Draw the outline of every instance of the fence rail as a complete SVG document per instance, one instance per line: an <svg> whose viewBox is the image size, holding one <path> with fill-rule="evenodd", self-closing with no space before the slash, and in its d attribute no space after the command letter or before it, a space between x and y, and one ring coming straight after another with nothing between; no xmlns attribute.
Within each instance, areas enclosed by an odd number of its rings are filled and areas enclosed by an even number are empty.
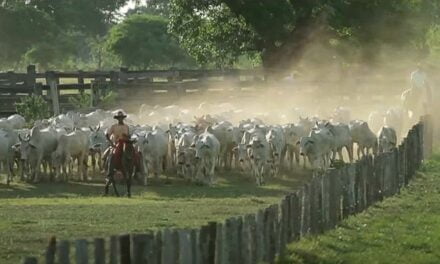
<svg viewBox="0 0 440 264"><path fill-rule="evenodd" d="M5 102L0 109L0 115L4 116L15 113L15 103L23 97L33 94L42 95L52 106L53 114L66 110L70 110L73 106L65 103L56 105L56 101L68 101L64 97L72 95L64 95L64 90L77 93L85 93L94 94L95 98L99 98L111 89L116 90L125 101L136 101L146 93L145 99L160 94L165 94L173 99L177 99L188 94L197 93L201 94L207 91L216 90L251 93L262 87L269 87L275 85L267 79L264 72L260 69L244 70L235 69L219 70L165 70L131 71L123 67L118 71L87 71L64 72L51 71L42 73L37 73L34 65L29 65L26 73L18 73L12 72L0 73L0 96L10 96L17 99L13 103ZM348 97L355 99L361 96L366 99L375 100L375 96L382 95L387 97L400 95L407 83L406 79L385 80L379 77L367 76L355 79L350 85L343 80L295 80L294 87L320 87L324 89L336 88L332 95ZM94 100L91 106L99 105L99 100ZM293 85L288 83L278 82L282 85ZM340 87L351 87L349 90Z"/></svg>
<svg viewBox="0 0 440 264"><path fill-rule="evenodd" d="M264 262L273 264L277 256L284 256L287 243L300 240L303 236L319 234L335 227L340 221L349 216L361 212L373 204L397 193L409 183L424 160L430 157L432 150L432 124L429 116L424 116L420 122L412 127L399 147L390 152L373 156L367 156L353 164L349 164L339 169L331 169L322 174L317 174L300 189L286 195L278 204L274 204L253 214L231 217L222 222L211 222L199 228L189 229L167 229L141 234L124 234L106 239L96 238L92 240L56 241L52 237L45 255L45 263L67 264L73 259L76 264L95 263L99 264L110 263L114 264L141 263L168 264L242 263L247 264ZM24 259L23 263L37 263L37 259L33 257Z"/></svg>

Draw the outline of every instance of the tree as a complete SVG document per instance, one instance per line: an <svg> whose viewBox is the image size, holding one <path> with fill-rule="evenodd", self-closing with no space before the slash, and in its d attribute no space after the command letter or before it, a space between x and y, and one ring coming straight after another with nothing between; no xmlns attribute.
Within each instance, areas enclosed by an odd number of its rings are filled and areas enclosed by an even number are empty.
<svg viewBox="0 0 440 264"><path fill-rule="evenodd" d="M180 63L192 64L191 60L167 31L167 20L161 17L144 14L135 14L127 18L121 23L113 27L110 31L107 40L108 49L118 56L124 65L134 67L138 69L145 69L155 67L163 67L175 66Z"/></svg>
<svg viewBox="0 0 440 264"><path fill-rule="evenodd" d="M415 45L420 51L425 48L423 41L429 25L438 18L439 2L434 0L368 0L270 0L171 0L170 31L179 36L180 43L200 62L220 60L222 64L229 64L237 59L239 55L251 52L257 52L261 54L263 66L267 69L287 69L299 62L309 46L314 43L320 43L337 52L344 52L344 48L338 50L338 43L343 43L360 51L362 59L373 62L376 48L384 44L399 47L407 45Z"/></svg>
<svg viewBox="0 0 440 264"><path fill-rule="evenodd" d="M0 38L0 66L11 68L11 63L16 69L20 62L37 63L43 68L58 67L77 58L87 60L92 56L84 53L90 38L98 38L104 36L113 24L117 10L128 0L61 0L57 1L47 0L0 0L0 34L4 37ZM88 48L89 54L93 48Z"/></svg>

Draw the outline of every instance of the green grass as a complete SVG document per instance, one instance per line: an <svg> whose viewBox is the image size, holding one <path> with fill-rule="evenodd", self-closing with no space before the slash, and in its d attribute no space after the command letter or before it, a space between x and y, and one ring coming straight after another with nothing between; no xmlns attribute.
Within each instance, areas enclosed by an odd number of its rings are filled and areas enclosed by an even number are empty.
<svg viewBox="0 0 440 264"><path fill-rule="evenodd" d="M294 189L308 178L308 173L303 171L292 176L269 180L268 184L262 187L257 187L254 181L241 174L234 173L227 176L223 175L216 186L212 187L197 186L173 179L169 185L158 182L146 187L135 185L132 191L133 198L100 197L103 190L102 184L84 184L80 183L60 184L52 184L48 183L33 185L20 183L13 184L10 188L0 184L0 263L4 264L13 263L18 263L23 256L42 256L49 237L54 234L58 239L68 239L104 237L125 232L143 232L168 227L198 227L210 221L219 221L231 216L256 212L260 208L266 207L270 204L277 203L285 193ZM118 189L121 193L125 193L125 186L120 185Z"/></svg>
<svg viewBox="0 0 440 264"><path fill-rule="evenodd" d="M289 245L289 256L285 263L300 263L305 264L320 263L324 264L337 263L401 263L422 264L429 263L440 263L440 155L435 155L432 160L428 161L417 175L416 179L400 194L375 205L363 213L349 218L341 223L338 228L320 236L307 238L297 243Z"/></svg>

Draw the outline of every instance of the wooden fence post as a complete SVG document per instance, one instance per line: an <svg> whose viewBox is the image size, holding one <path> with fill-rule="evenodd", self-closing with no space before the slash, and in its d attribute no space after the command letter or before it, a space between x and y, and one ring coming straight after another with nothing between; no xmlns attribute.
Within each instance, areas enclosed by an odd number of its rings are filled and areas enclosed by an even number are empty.
<svg viewBox="0 0 440 264"><path fill-rule="evenodd" d="M27 68L27 74L25 82L26 87L32 89L34 94L39 95L41 95L41 93L36 93L38 92L36 89L36 69L35 65L28 65Z"/></svg>
<svg viewBox="0 0 440 264"><path fill-rule="evenodd" d="M77 80L79 85L80 85L79 91L81 95L84 93L84 74L82 70L79 70L78 72L78 76Z"/></svg>
<svg viewBox="0 0 440 264"><path fill-rule="evenodd" d="M258 234L256 232L256 215L252 214L249 214L245 216L243 226L243 238L241 247L242 247L243 264L248 264L257 263L256 256Z"/></svg>
<svg viewBox="0 0 440 264"><path fill-rule="evenodd" d="M322 175L318 174L315 174L310 184L310 232L313 234L318 234L322 232L322 201L321 197L322 193L321 187L321 181Z"/></svg>
<svg viewBox="0 0 440 264"><path fill-rule="evenodd" d="M199 247L201 263L213 264L215 263L216 243L217 227L217 223L215 222L211 222L207 224L209 225L202 226L200 230L199 237Z"/></svg>
<svg viewBox="0 0 440 264"><path fill-rule="evenodd" d="M84 239L80 239L75 241L75 254L76 264L88 264L88 241Z"/></svg>
<svg viewBox="0 0 440 264"><path fill-rule="evenodd" d="M302 211L301 209L302 193L301 191L297 191L291 196L291 200L290 205L291 216L289 220L291 227L292 233L290 239L290 241L297 241L300 239L301 235L301 219Z"/></svg>
<svg viewBox="0 0 440 264"><path fill-rule="evenodd" d="M133 259L130 261L134 264L139 264L148 263L147 256L147 234L134 234L133 236L132 234L132 239L131 243L132 247L131 258Z"/></svg>
<svg viewBox="0 0 440 264"><path fill-rule="evenodd" d="M278 225L278 206L279 205L275 204L265 209L264 218L264 223L266 239L266 243L265 244L266 248L266 252L267 252L265 261L272 263L277 253L277 250L279 247L277 239Z"/></svg>
<svg viewBox="0 0 440 264"><path fill-rule="evenodd" d="M265 219L264 221L265 215L265 211L263 210L258 210L256 217L256 232L257 236L256 243L256 263L259 263L265 260L266 256L266 240L265 223Z"/></svg>
<svg viewBox="0 0 440 264"><path fill-rule="evenodd" d="M49 241L48 247L47 247L45 256L46 264L54 264L55 262L56 246L56 238L53 236L52 236Z"/></svg>
<svg viewBox="0 0 440 264"><path fill-rule="evenodd" d="M430 115L424 115L422 120L423 126L423 137L422 135L423 141L423 158L426 160L430 158L432 154L433 142L433 127L432 116Z"/></svg>
<svg viewBox="0 0 440 264"><path fill-rule="evenodd" d="M157 231L154 236L154 242L153 242L155 246L154 247L154 256L155 260L152 262L156 264L161 264L163 247L163 240L162 231Z"/></svg>
<svg viewBox="0 0 440 264"><path fill-rule="evenodd" d="M216 226L216 240L215 245L216 243L215 250L215 262L216 264L220 264L227 263L227 256L225 253L225 240L224 227L223 223L217 223Z"/></svg>
<svg viewBox="0 0 440 264"><path fill-rule="evenodd" d="M281 213L279 223L279 253L280 257L285 255L285 249L287 245L288 241L288 236L289 238L291 234L289 222L289 208L290 196L288 195L281 200L280 209Z"/></svg>
<svg viewBox="0 0 440 264"><path fill-rule="evenodd" d="M330 221L330 175L331 175L327 170L322 176L320 180L321 190L321 227L322 231L325 231L329 229Z"/></svg>
<svg viewBox="0 0 440 264"><path fill-rule="evenodd" d="M46 73L46 80L47 84L50 86L50 92L53 110L53 114L55 115L59 115L60 113L59 99L58 86L58 79L56 76L55 72L51 71Z"/></svg>
<svg viewBox="0 0 440 264"><path fill-rule="evenodd" d="M120 259L120 263L129 264L131 263L130 250L130 235L128 234L124 234L119 236L119 245Z"/></svg>
<svg viewBox="0 0 440 264"><path fill-rule="evenodd" d="M374 157L374 180L373 184L374 192L374 202L381 201L383 200L383 176L384 158L384 154L380 154Z"/></svg>
<svg viewBox="0 0 440 264"><path fill-rule="evenodd" d="M334 169L329 169L326 178L328 178L329 190L329 202L328 200L329 211L328 215L329 219L327 227L327 229L330 229L336 226L340 218L341 212L340 214L341 208L341 196L339 191L340 189L340 183L339 178L340 170Z"/></svg>
<svg viewBox="0 0 440 264"><path fill-rule="evenodd" d="M226 249L227 261L228 259L227 263L238 263L239 261L238 250L239 245L238 240L238 227L237 218L233 217L225 220L225 228L224 232L225 236L225 242L224 246Z"/></svg>
<svg viewBox="0 0 440 264"><path fill-rule="evenodd" d="M301 216L301 237L303 237L309 234L310 232L310 186L307 184L305 184L302 189L302 194L303 194L301 204L302 211Z"/></svg>
<svg viewBox="0 0 440 264"><path fill-rule="evenodd" d="M94 256L95 264L104 264L106 263L105 244L105 240L102 238L95 238L94 241Z"/></svg>
<svg viewBox="0 0 440 264"><path fill-rule="evenodd" d="M162 233L162 256L161 260L162 264L177 264L178 262L179 255L178 244L178 236L176 230L165 229Z"/></svg>
<svg viewBox="0 0 440 264"><path fill-rule="evenodd" d="M57 253L58 263L59 264L69 264L70 262L70 255L69 257L70 251L70 245L69 241L65 240L63 240L58 243Z"/></svg>
<svg viewBox="0 0 440 264"><path fill-rule="evenodd" d="M186 230L179 230L177 231L178 237L178 248L179 256L178 263L181 264L193 264L194 262L194 257L192 254L192 249L190 237L190 231Z"/></svg>
<svg viewBox="0 0 440 264"><path fill-rule="evenodd" d="M109 258L110 256L109 263L112 264L119 264L119 243L118 236L111 236L110 239L110 249Z"/></svg>
<svg viewBox="0 0 440 264"><path fill-rule="evenodd" d="M191 250L193 258L193 263L196 264L201 264L201 254L199 245L200 241L199 240L199 236L200 230L198 229L191 229L190 232L190 240Z"/></svg>

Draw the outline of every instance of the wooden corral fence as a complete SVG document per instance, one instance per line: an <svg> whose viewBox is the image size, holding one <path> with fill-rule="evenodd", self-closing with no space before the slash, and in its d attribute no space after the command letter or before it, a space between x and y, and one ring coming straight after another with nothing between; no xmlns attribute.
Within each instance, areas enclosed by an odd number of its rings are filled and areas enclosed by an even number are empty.
<svg viewBox="0 0 440 264"><path fill-rule="evenodd" d="M283 256L287 244L298 240L307 235L319 234L333 228L343 219L351 215L361 212L373 204L397 193L410 182L424 160L430 157L432 150L432 128L429 116L424 116L420 122L411 129L399 147L388 153L384 153L374 157L369 156L338 169L331 169L322 174L317 174L300 189L285 196L279 204L274 204L253 214L232 217L223 222L211 222L199 228L189 229L164 229L159 231L139 234L124 234L108 238L82 239L74 241L57 241L52 238L46 251L43 263L55 263L64 264L72 262L79 264L93 263L132 264L148 263L155 264L212 264L235 263L250 264L263 262L273 264L277 256ZM37 263L37 258L26 258L23 263Z"/></svg>
<svg viewBox="0 0 440 264"><path fill-rule="evenodd" d="M91 108L99 103L99 98L109 90L117 90L118 94L124 99L129 96L147 98L155 94L168 94L179 97L188 93L203 92L211 88L224 84L237 89L244 89L250 86L254 87L265 78L260 70L169 70L129 71L125 68L121 68L120 71L70 72L53 72L37 73L34 65L29 65L26 73L18 73L12 72L0 73L0 115L4 116L15 113L15 103L20 101L20 98L34 94L43 95L52 106L53 114L72 109L74 107L67 102L69 96L87 91L91 96ZM141 90L141 95L137 92Z"/></svg>
<svg viewBox="0 0 440 264"><path fill-rule="evenodd" d="M73 94L79 94L85 92L91 95L91 107L99 105L99 98L114 89L122 100L138 107L143 103L155 97L166 97L174 100L190 94L203 94L208 91L214 92L219 91L228 91L236 94L242 92L249 94L262 87L283 86L293 89L326 90L335 90L334 96L344 98L348 100L368 97L369 101L375 100L377 96L387 98L398 95L405 89L406 79L387 80L372 77L358 78L351 84L343 80L296 80L292 83L287 80L278 80L274 83L266 78L264 73L261 69L245 70L232 69L226 70L164 70L130 71L126 68L122 68L118 71L100 71L88 72L84 71L68 72L61 72L51 71L38 74L34 65L28 65L26 73L5 72L0 74L0 116L5 116L15 113L15 103L19 102L21 98L32 94L41 95L51 104L53 114L73 109L75 106L69 104L68 98Z"/></svg>

